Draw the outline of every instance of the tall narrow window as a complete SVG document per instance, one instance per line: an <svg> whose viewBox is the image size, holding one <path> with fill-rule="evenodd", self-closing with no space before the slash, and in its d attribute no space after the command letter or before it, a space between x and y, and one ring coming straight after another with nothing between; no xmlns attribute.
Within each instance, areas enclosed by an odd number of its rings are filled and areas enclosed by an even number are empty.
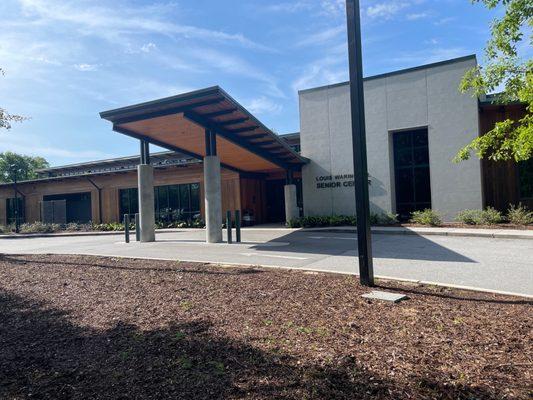
<svg viewBox="0 0 533 400"><path fill-rule="evenodd" d="M396 195L396 208L400 218L404 220L408 219L413 211L420 210L431 207L430 170L429 163L428 138L428 133L427 128L393 133L394 162Z"/></svg>
<svg viewBox="0 0 533 400"><path fill-rule="evenodd" d="M519 163L519 190L521 199L533 199L533 158Z"/></svg>

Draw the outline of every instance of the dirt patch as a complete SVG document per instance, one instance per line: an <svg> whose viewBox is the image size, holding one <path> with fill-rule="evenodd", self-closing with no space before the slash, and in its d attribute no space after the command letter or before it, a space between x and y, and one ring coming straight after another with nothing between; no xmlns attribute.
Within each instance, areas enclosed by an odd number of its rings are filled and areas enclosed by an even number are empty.
<svg viewBox="0 0 533 400"><path fill-rule="evenodd" d="M359 296L365 292L354 277L340 275L241 268L225 268L201 264L73 256L2 256L0 261L0 399L40 398L59 399L380 399L529 399L532 394L532 302L519 298L394 283L381 283L382 289L406 293L411 300L395 305L366 301Z"/></svg>

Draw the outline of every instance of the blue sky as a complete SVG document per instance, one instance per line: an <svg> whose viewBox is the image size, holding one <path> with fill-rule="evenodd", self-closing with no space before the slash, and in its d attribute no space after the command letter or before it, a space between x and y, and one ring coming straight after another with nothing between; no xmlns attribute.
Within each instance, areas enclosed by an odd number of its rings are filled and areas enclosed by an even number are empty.
<svg viewBox="0 0 533 400"><path fill-rule="evenodd" d="M7 73L0 81L0 104L10 112L30 116L31 120L15 125L11 131L0 133L0 152L7 150L44 157L56 165L138 153L138 142L111 131L111 125L98 117L101 111L219 84L275 132L287 133L299 130L297 90L344 81L348 78L344 0L179 0L170 2L133 0L95 1L74 0L1 0L0 13L3 17L0 33L0 65ZM479 61L483 61L483 47L489 35L489 23L497 14L467 0L362 0L364 72L366 76L476 53Z"/></svg>

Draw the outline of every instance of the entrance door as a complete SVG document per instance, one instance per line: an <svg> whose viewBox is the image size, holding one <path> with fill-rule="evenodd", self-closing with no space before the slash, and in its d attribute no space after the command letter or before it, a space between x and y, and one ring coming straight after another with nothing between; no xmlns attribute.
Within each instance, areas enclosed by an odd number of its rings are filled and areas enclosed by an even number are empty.
<svg viewBox="0 0 533 400"><path fill-rule="evenodd" d="M285 179L279 180L266 180L266 211L267 222L272 223L285 221L284 191Z"/></svg>
<svg viewBox="0 0 533 400"><path fill-rule="evenodd" d="M393 133L394 160L395 176L396 202L396 210L402 220L408 220L413 211L426 209L431 207L430 173L428 143L428 133L427 128Z"/></svg>

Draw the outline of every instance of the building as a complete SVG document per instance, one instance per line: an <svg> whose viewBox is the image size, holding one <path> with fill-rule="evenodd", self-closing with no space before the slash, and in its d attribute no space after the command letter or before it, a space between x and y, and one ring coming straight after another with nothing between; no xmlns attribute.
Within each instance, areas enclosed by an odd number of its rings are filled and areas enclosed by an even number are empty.
<svg viewBox="0 0 533 400"><path fill-rule="evenodd" d="M120 221L122 214L134 214L146 203L154 214L150 218L161 220L201 218L214 221L214 226L218 226L226 210L240 210L247 221L253 223L282 222L287 216L308 215L355 214L349 91L348 82L299 91L301 133L277 136L219 87L215 87L101 113L101 117L111 122L115 131L139 140L141 144L141 159L137 156L39 170L39 179L19 183L19 203L24 221L52 220L59 215L62 222L81 221L107 222ZM522 104L495 104L490 96L478 99L458 91L460 81L465 72L477 63L474 55L366 78L364 83L371 210L377 213L393 212L407 218L412 210L434 208L447 220L452 220L459 210L493 206L500 209L521 202L533 208L533 163L496 163L475 159L455 164L451 161L459 149L506 117L523 115L525 108ZM0 224L12 223L14 214L13 185L4 183L0 188ZM147 143L166 147L170 152L149 154Z"/></svg>

